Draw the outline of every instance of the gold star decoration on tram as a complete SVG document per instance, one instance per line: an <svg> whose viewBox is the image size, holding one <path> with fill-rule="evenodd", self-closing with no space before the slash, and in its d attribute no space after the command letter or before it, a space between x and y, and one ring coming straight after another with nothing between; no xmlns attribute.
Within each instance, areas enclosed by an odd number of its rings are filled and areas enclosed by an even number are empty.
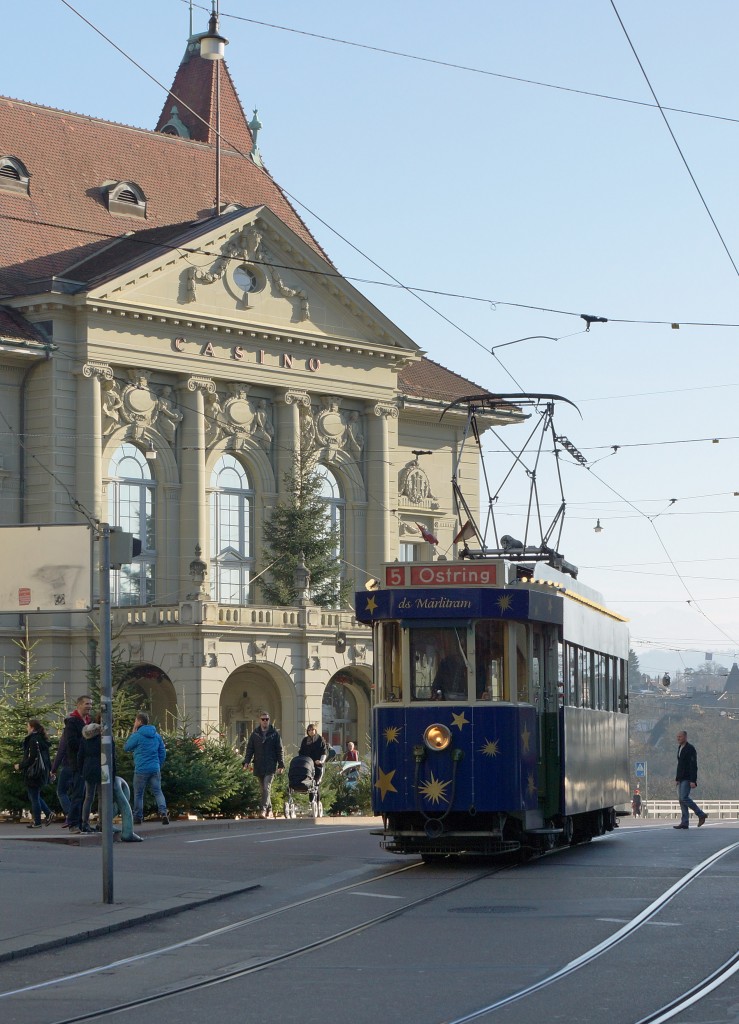
<svg viewBox="0 0 739 1024"><path fill-rule="evenodd" d="M484 745L480 748L480 752L485 756L493 758L497 756L500 752L499 744L497 740L490 741L486 737Z"/></svg>
<svg viewBox="0 0 739 1024"><path fill-rule="evenodd" d="M497 604L500 612L504 613L510 610L512 603L512 595L503 595L498 599Z"/></svg>
<svg viewBox="0 0 739 1024"><path fill-rule="evenodd" d="M521 738L523 746L523 753L528 753L530 752L529 748L531 735L526 724L524 724L524 727L521 733Z"/></svg>
<svg viewBox="0 0 739 1024"><path fill-rule="evenodd" d="M371 613L375 612L377 608L377 603L374 595L367 598L366 610Z"/></svg>
<svg viewBox="0 0 739 1024"><path fill-rule="evenodd" d="M470 724L465 715L464 711L458 714L452 713L452 725L455 726L456 725L462 732L463 724Z"/></svg>
<svg viewBox="0 0 739 1024"><path fill-rule="evenodd" d="M402 727L394 726L388 726L383 730L383 735L387 744L399 742L399 734Z"/></svg>
<svg viewBox="0 0 739 1024"><path fill-rule="evenodd" d="M431 803L437 804L443 801L448 804L448 798L446 795L446 788L451 785L451 781L443 781L435 778L433 771L429 780L419 787L419 792Z"/></svg>
<svg viewBox="0 0 739 1024"><path fill-rule="evenodd" d="M378 777L373 786L378 789L383 800L388 792L398 793L392 782L396 770L392 770L387 773L378 767Z"/></svg>

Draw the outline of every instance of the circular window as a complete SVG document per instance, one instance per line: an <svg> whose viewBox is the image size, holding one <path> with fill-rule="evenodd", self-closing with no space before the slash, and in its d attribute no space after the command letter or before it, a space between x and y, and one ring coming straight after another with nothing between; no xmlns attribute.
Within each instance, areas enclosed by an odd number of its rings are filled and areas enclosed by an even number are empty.
<svg viewBox="0 0 739 1024"><path fill-rule="evenodd" d="M247 293L256 291L258 287L258 283L256 275L244 265L240 265L234 271L233 275L236 285L242 290Z"/></svg>

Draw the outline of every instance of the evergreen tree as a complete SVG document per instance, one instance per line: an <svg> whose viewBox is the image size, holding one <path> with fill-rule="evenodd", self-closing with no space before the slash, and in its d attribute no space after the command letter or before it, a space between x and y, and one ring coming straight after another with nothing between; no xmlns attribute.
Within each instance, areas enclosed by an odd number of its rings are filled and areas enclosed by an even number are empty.
<svg viewBox="0 0 739 1024"><path fill-rule="evenodd" d="M643 686L644 677L640 670L639 661L637 656L633 649L629 649L628 669L629 687L632 689Z"/></svg>
<svg viewBox="0 0 739 1024"><path fill-rule="evenodd" d="M328 509L322 494L322 478L314 450L296 453L294 470L284 478L290 498L277 504L264 529L268 560L273 561L267 580L263 576L260 583L265 600L269 603L281 606L295 605L298 599L294 576L302 554L310 574L310 598L315 604L325 607L342 607L348 595L348 584L342 580L342 568L336 553L339 548L340 538L338 528L332 525Z"/></svg>
<svg viewBox="0 0 739 1024"><path fill-rule="evenodd" d="M63 701L50 702L44 698L41 691L52 672L35 672L33 668L34 652L38 642L30 643L26 634L25 639L14 641L19 649L19 668L13 673L5 672L0 693L0 807L17 817L29 804L25 782L22 774L15 771L13 766L21 760L23 740L27 734L27 723L30 718L38 718L48 730L53 731L61 726L64 713Z"/></svg>

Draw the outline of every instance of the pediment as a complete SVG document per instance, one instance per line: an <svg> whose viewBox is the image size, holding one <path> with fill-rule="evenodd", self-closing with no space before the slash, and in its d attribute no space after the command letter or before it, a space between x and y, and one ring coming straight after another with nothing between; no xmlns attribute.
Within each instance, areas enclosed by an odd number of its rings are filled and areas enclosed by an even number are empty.
<svg viewBox="0 0 739 1024"><path fill-rule="evenodd" d="M305 336L327 341L346 342L418 353L420 348L377 308L264 206L228 218L203 223L203 230L181 242L172 237L163 256L159 247L155 258L139 262L88 292L88 299L134 308L140 313L152 312L188 318L206 318L239 328Z"/></svg>

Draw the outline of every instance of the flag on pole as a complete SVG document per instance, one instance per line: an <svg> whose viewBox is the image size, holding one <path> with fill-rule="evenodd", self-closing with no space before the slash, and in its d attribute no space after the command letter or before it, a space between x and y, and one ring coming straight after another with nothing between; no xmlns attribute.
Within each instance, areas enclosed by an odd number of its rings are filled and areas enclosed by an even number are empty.
<svg viewBox="0 0 739 1024"><path fill-rule="evenodd" d="M438 545L438 540L426 527L419 523L416 524L424 540L429 543L433 545Z"/></svg>
<svg viewBox="0 0 739 1024"><path fill-rule="evenodd" d="M467 520L453 539L453 543L457 544L458 543L465 542L475 536L475 529L473 525L470 521Z"/></svg>

